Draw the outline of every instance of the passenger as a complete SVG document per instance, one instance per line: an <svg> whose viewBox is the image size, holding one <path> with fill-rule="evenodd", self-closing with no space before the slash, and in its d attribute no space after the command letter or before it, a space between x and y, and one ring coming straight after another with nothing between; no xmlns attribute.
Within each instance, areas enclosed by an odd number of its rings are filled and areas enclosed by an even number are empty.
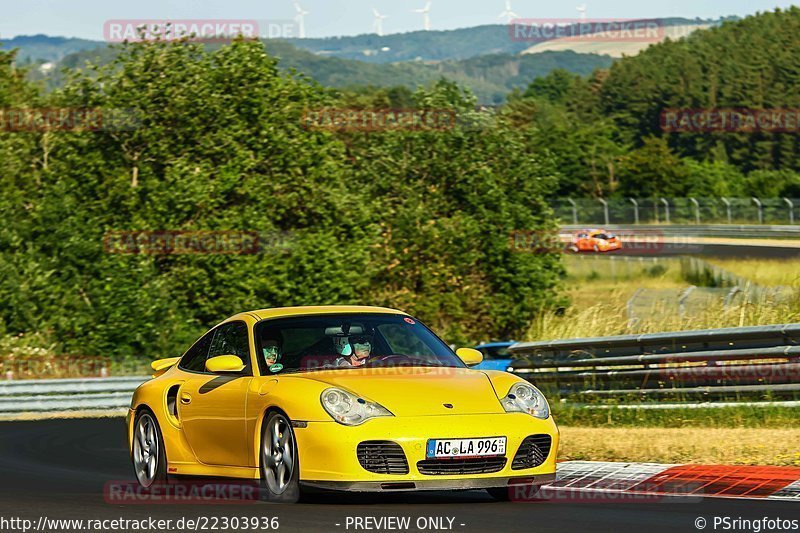
<svg viewBox="0 0 800 533"><path fill-rule="evenodd" d="M371 353L371 343L368 337L363 335L349 336L345 336L333 337L333 341L336 352L339 356L334 362L334 367L361 367L366 363Z"/></svg>

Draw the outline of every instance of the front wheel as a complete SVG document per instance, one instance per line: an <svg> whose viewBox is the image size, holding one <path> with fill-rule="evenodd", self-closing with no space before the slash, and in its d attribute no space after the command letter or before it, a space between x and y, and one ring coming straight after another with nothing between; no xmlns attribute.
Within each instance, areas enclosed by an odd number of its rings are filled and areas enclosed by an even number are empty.
<svg viewBox="0 0 800 533"><path fill-rule="evenodd" d="M144 488L148 488L157 482L165 483L167 479L166 457L163 439L157 422L154 415L150 411L142 410L135 417L132 447L132 458L135 474L140 485Z"/></svg>
<svg viewBox="0 0 800 533"><path fill-rule="evenodd" d="M266 501L280 503L295 503L300 499L298 453L296 442L291 424L287 417L280 413L274 411L266 417L262 428L260 465L263 497Z"/></svg>

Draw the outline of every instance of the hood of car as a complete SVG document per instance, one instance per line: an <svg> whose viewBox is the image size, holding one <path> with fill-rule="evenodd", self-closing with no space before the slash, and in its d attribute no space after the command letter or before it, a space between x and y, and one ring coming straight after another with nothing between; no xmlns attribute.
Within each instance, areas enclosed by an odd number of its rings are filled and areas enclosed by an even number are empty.
<svg viewBox="0 0 800 533"><path fill-rule="evenodd" d="M462 368L394 367L388 368L349 369L316 372L303 376L333 387L339 387L382 405L397 416L422 416L456 414L498 414L504 412L489 378L483 372Z"/></svg>

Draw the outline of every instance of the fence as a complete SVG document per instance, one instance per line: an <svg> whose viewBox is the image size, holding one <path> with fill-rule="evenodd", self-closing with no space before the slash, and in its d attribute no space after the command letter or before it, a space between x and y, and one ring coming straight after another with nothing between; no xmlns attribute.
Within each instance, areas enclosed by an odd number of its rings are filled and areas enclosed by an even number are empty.
<svg viewBox="0 0 800 533"><path fill-rule="evenodd" d="M38 380L0 381L0 413L43 412L50 412L76 410L100 410L125 408L130 405L132 394L136 388L149 378L136 376L134 377Z"/></svg>
<svg viewBox="0 0 800 533"><path fill-rule="evenodd" d="M800 324L720 329L537 342L516 343L510 349L515 359L513 371L556 397L594 404L604 401L623 405L632 401L663 400L682 402L703 400L715 403L731 401L766 402L797 400L800 389Z"/></svg>
<svg viewBox="0 0 800 533"><path fill-rule="evenodd" d="M796 224L800 207L800 199L790 198L665 198L557 199L552 204L556 215L563 223L577 225L644 224L709 224L713 223L728 224Z"/></svg>

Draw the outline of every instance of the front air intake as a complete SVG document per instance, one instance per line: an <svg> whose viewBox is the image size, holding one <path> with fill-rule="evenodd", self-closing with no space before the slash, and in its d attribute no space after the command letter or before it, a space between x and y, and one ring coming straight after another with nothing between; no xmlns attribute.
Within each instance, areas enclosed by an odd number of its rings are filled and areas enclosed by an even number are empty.
<svg viewBox="0 0 800 533"><path fill-rule="evenodd" d="M357 455L359 462L364 469L370 472L380 474L387 474L404 475L409 473L409 467L403 450L398 443L390 441L366 441L360 443L357 447Z"/></svg>
<svg viewBox="0 0 800 533"><path fill-rule="evenodd" d="M516 470L532 468L539 466L544 463L548 456L550 451L552 440L551 436L546 434L539 434L526 437L520 446L512 462L512 469Z"/></svg>

